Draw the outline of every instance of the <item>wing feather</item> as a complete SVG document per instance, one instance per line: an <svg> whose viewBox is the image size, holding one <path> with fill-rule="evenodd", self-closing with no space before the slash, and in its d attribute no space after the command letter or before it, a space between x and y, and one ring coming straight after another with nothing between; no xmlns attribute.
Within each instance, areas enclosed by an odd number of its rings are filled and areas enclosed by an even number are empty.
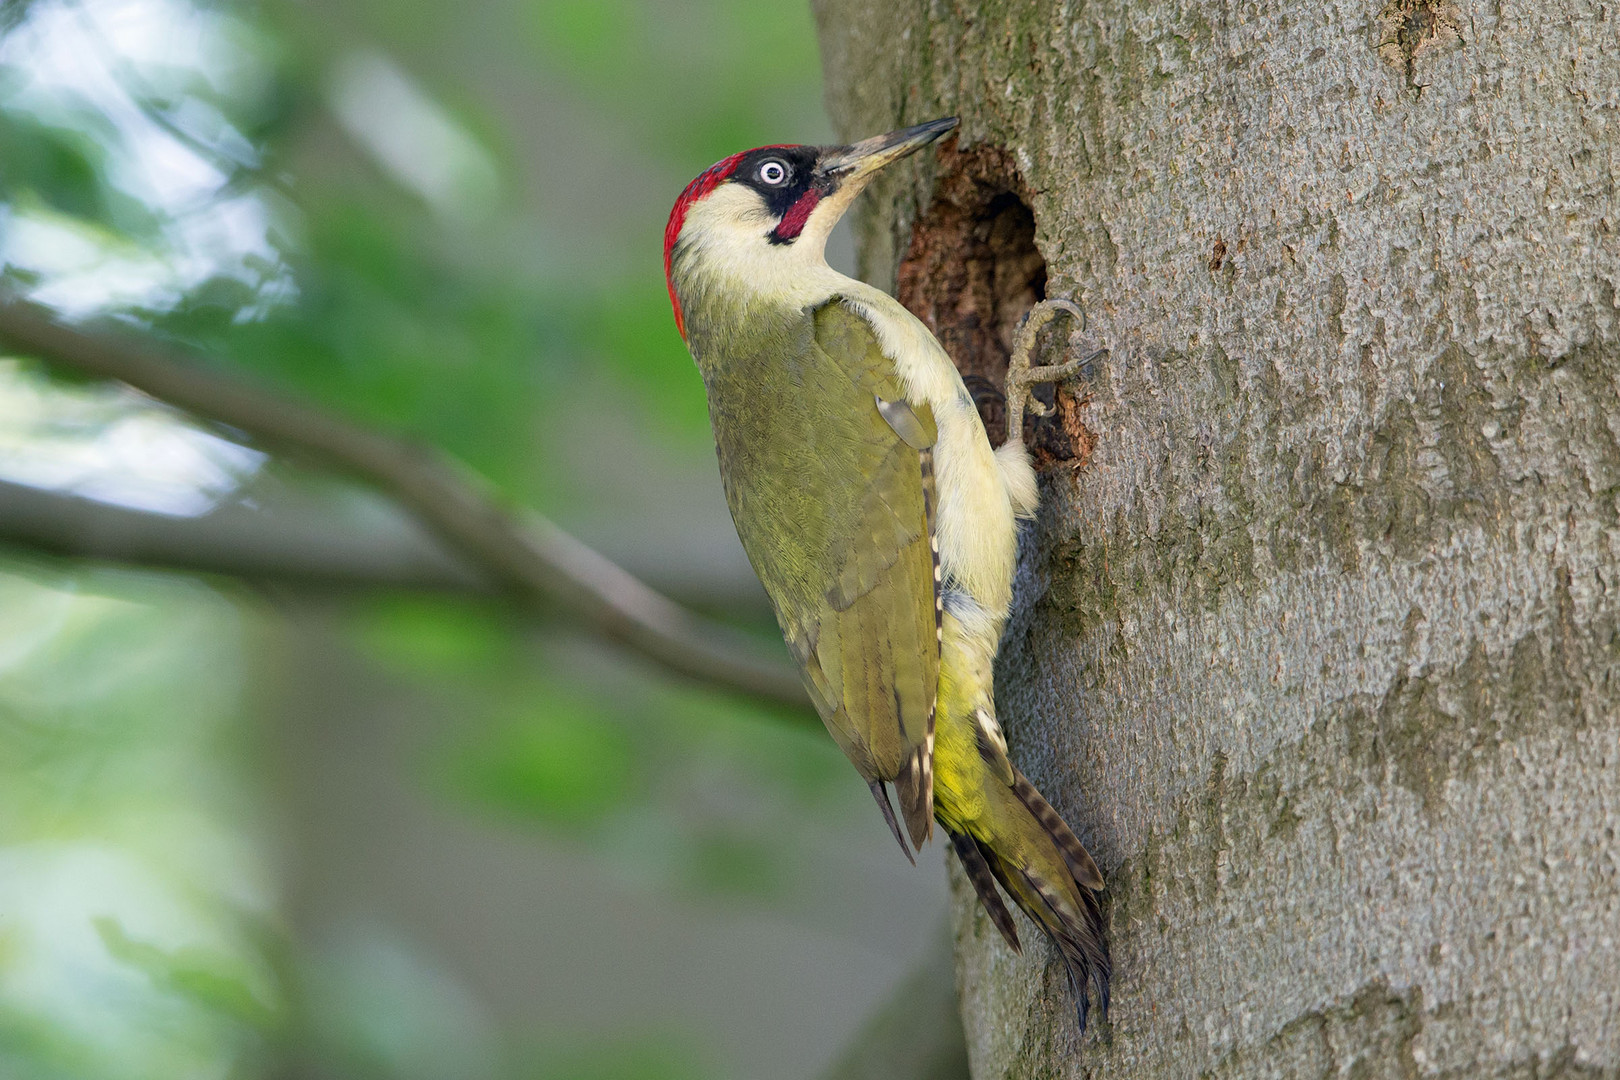
<svg viewBox="0 0 1620 1080"><path fill-rule="evenodd" d="M802 668L811 697L837 741L868 781L893 781L914 843L927 834L932 812L931 737L939 674L939 598L930 459L937 430L928 407L906 400L892 360L884 354L870 325L855 309L836 297L805 315L804 323L769 337L770 348L755 346L708 376L711 412L727 495L742 541L772 600L791 650Z"/></svg>

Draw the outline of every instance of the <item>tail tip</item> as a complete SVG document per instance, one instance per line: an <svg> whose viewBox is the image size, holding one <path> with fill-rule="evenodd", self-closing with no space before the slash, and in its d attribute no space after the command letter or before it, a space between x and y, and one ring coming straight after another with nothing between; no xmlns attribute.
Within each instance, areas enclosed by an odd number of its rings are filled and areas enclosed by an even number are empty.
<svg viewBox="0 0 1620 1080"><path fill-rule="evenodd" d="M868 786L881 811L885 821L895 839L911 864L916 866L916 860L912 850L908 844L897 820L884 783L880 780L871 780Z"/></svg>
<svg viewBox="0 0 1620 1080"><path fill-rule="evenodd" d="M1083 1037L1087 1029L1090 1012L1094 1002L1103 1021L1107 1021L1110 1003L1110 970L1106 967L1074 958L1065 953L1064 957L1070 990L1077 1010L1078 1034Z"/></svg>

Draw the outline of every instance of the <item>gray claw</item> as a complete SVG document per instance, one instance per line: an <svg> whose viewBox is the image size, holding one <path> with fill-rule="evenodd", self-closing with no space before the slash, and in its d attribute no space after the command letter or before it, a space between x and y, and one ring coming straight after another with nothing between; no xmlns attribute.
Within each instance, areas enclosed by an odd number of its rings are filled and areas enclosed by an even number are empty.
<svg viewBox="0 0 1620 1080"><path fill-rule="evenodd" d="M1071 333L1071 340L1085 329L1087 319L1082 309L1071 301L1055 298L1042 301L1034 306L1020 324L1008 369L1006 384L1007 430L1006 443L1022 442L1023 413L1027 409L1042 417L1053 415L1055 408L1031 397L1030 388L1035 385L1060 381L1075 374L1107 350L1098 350L1084 357L1056 365L1032 367L1029 362L1038 332L1060 312L1069 314L1077 323Z"/></svg>

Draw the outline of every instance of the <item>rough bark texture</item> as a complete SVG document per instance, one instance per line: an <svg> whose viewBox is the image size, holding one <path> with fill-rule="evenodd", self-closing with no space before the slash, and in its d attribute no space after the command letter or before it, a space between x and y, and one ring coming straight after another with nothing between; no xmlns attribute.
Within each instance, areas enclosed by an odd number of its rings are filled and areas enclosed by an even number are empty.
<svg viewBox="0 0 1620 1080"><path fill-rule="evenodd" d="M870 200L862 226L863 271L927 310L965 370L995 373L1019 277L1087 307L1093 337L1112 348L1067 404L1087 454L1047 464L1042 514L1023 551L1018 611L1003 648L998 697L1015 757L1074 824L1108 874L1117 982L1111 1023L1077 1044L1056 958L1040 946L1013 957L957 881L958 983L976 1077L1620 1077L1620 283L1620 11L1612 2L1487 0L1101 0L984 5L820 0L831 112L852 137L954 112L965 121L955 154L896 170ZM950 203L984 176L999 161L993 184L1028 206L1043 273L989 257L989 287L950 287Z"/></svg>

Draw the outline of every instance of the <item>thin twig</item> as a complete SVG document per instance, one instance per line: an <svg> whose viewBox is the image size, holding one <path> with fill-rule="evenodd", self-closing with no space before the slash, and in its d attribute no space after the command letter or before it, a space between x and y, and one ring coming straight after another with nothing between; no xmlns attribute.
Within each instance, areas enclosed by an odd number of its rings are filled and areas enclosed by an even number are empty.
<svg viewBox="0 0 1620 1080"><path fill-rule="evenodd" d="M376 432L174 356L130 336L89 332L57 322L47 309L19 300L0 298L0 337L51 362L94 376L117 380L184 411L233 427L274 447L309 454L372 483L408 509L432 531L495 579L527 594L553 601L588 625L679 674L772 701L802 706L807 700L797 675L786 663L753 655L744 638L683 608L536 513L517 514L501 505L468 473L434 449Z"/></svg>

